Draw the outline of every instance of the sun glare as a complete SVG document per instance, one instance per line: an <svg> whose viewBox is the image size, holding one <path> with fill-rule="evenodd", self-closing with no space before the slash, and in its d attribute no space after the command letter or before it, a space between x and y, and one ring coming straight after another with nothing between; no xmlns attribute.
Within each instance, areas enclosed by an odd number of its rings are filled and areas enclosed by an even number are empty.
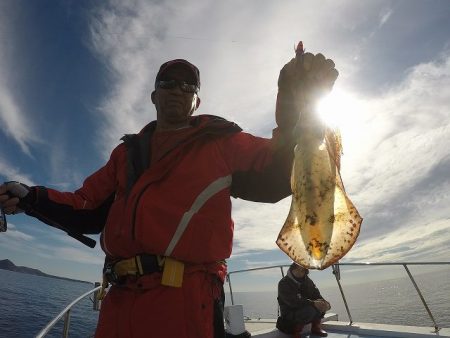
<svg viewBox="0 0 450 338"><path fill-rule="evenodd" d="M339 129L343 137L350 138L355 137L360 126L361 122L361 103L358 99L344 91L336 89L320 101L318 107L318 113L325 123L330 127Z"/></svg>

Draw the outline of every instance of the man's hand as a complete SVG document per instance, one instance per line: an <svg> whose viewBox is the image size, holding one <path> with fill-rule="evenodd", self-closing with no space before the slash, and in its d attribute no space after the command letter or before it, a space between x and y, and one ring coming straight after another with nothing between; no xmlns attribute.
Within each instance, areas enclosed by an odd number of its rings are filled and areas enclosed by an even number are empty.
<svg viewBox="0 0 450 338"><path fill-rule="evenodd" d="M277 100L277 111L276 115L277 123L280 127L288 127L296 124L300 113L308 113L315 108L320 98L329 93L332 89L339 73L335 68L334 60L326 59L323 54L316 54L307 53L300 54L285 65L280 72L278 83L279 90ZM307 118L314 119L313 115Z"/></svg>
<svg viewBox="0 0 450 338"><path fill-rule="evenodd" d="M330 310L331 307L329 303L323 299L318 299L313 301L314 305L321 313L325 313L326 311Z"/></svg>
<svg viewBox="0 0 450 338"><path fill-rule="evenodd" d="M0 186L0 206L3 210L5 214L16 214L24 211L18 207L21 198L23 198L28 195L29 191L29 187L25 185L14 181L6 182Z"/></svg>
<svg viewBox="0 0 450 338"><path fill-rule="evenodd" d="M289 88L293 93L299 111L303 111L307 107L314 106L320 98L327 94L331 91L339 73L335 68L335 64L333 60L325 58L324 54L319 53L315 55L311 53L305 53L294 58L284 66L280 73L279 82L279 88Z"/></svg>

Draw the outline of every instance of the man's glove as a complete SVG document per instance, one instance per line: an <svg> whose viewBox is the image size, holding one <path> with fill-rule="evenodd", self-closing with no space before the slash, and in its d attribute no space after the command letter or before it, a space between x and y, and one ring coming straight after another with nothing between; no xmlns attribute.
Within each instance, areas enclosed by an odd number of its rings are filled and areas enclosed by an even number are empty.
<svg viewBox="0 0 450 338"><path fill-rule="evenodd" d="M334 60L326 59L321 53L314 55L310 53L305 53L297 56L285 65L280 72L278 83L278 91L276 113L276 119L277 125L281 128L291 128L296 125L300 113L307 113L314 109L319 99L331 91L339 73L335 68Z"/></svg>
<svg viewBox="0 0 450 338"><path fill-rule="evenodd" d="M20 201L28 195L30 191L30 188L24 184L14 181L9 181L11 182L6 182L0 186L0 206L6 214L16 214L24 211L19 207Z"/></svg>

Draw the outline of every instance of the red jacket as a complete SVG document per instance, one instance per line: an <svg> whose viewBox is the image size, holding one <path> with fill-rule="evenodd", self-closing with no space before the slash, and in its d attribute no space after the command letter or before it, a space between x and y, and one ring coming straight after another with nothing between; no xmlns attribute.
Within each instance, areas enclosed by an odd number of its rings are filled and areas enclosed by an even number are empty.
<svg viewBox="0 0 450 338"><path fill-rule="evenodd" d="M290 194L289 176L292 159L292 142L281 143L280 136L268 139L253 136L243 132L235 124L213 116L201 115L192 118L189 140L179 145L159 161L146 170L127 194L127 149L123 143L116 147L106 165L87 178L81 188L72 193L36 187L37 201L34 206L35 216L43 215L42 221L50 219L55 223L82 233L102 232L102 248L109 257L126 258L142 253L167 255L189 263L202 263L215 262L229 257L231 253L233 230L230 195L256 201L274 202ZM143 129L155 128L154 122ZM99 209L103 215L98 217ZM107 214L106 221L102 217Z"/></svg>
<svg viewBox="0 0 450 338"><path fill-rule="evenodd" d="M220 300L226 269L224 265L215 263L231 255L233 230L230 196L264 202L274 202L290 194L289 177L293 154L293 143L288 137L285 141L276 129L272 139L259 138L243 132L234 124L214 116L198 116L192 118L188 137L156 162L147 165L145 159L151 159L149 143L156 125L153 121L142 131L137 139L142 142L141 149L130 145L137 137L125 137L125 142L116 148L105 166L86 179L82 187L73 193L63 192L34 186L28 199L33 206L28 213L53 226L62 227L73 234L101 233L102 248L110 258L127 258L143 253L170 256L186 263L181 288L161 286L161 273L157 272L139 277L138 281L122 286L113 286L103 301L95 338L120 338L124 337L211 338L215 331L222 337L223 329ZM141 156L131 156L134 152Z"/></svg>

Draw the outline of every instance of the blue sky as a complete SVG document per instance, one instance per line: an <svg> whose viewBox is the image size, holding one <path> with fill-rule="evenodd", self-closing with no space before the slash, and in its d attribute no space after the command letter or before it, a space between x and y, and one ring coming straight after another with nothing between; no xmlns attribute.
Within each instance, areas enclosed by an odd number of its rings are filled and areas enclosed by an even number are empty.
<svg viewBox="0 0 450 338"><path fill-rule="evenodd" d="M198 113L219 115L236 122L246 131L268 138L275 126L274 111L278 72L293 55L294 43L303 39L307 52L322 52L334 60L340 73L332 95L323 103L322 114L339 125L343 138L342 176L348 193L364 218L359 239L342 262L367 261L448 261L450 237L450 8L447 1L271 1L259 0L218 2L206 0L186 3L182 1L40 1L2 0L0 8L0 180L13 180L70 191L80 186L84 178L103 165L123 134L135 132L156 116L150 100L155 74L161 63L174 58L185 58L199 66L202 75L201 104ZM100 279L103 256L99 248L91 249L27 216L9 217L9 232L0 235L0 257L53 274L92 281ZM291 261L277 248L275 241L289 210L290 197L274 205L233 200L235 227L234 251L229 263L230 270L249 268L270 264L287 264Z"/></svg>

